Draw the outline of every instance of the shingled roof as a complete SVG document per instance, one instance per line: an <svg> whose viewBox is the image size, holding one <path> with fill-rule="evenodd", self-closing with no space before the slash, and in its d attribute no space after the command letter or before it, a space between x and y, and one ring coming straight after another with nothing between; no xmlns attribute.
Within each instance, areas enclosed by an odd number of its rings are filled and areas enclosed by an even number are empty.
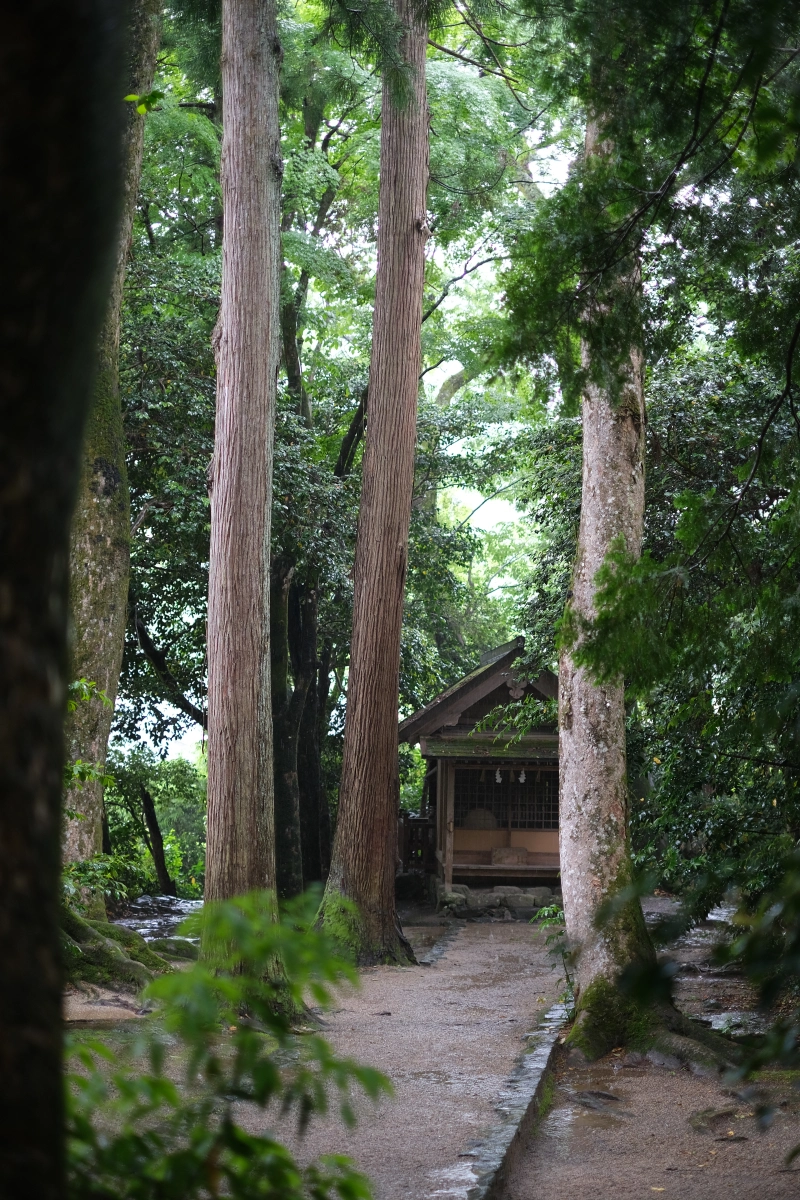
<svg viewBox="0 0 800 1200"><path fill-rule="evenodd" d="M423 736L430 734L444 727L457 725L461 713L505 683L514 683L513 665L524 651L525 639L520 636L482 655L480 665L473 671L441 693L431 702L404 720L399 727L399 740L413 745ZM544 698L555 698L558 694L558 679L551 671L545 671L529 685Z"/></svg>

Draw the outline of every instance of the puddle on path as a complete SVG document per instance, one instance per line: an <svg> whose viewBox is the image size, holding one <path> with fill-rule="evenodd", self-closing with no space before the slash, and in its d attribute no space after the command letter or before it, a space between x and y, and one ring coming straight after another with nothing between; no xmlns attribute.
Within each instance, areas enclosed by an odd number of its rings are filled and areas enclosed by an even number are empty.
<svg viewBox="0 0 800 1200"><path fill-rule="evenodd" d="M421 925L403 924L403 932L410 943L415 954L431 949L442 936L450 930L449 924L426 924Z"/></svg>
<svg viewBox="0 0 800 1200"><path fill-rule="evenodd" d="M435 1197L444 1200L466 1200L470 1189L475 1185L476 1177L471 1163L467 1161L447 1168L431 1171L428 1176L434 1186L426 1194L426 1200L431 1200Z"/></svg>

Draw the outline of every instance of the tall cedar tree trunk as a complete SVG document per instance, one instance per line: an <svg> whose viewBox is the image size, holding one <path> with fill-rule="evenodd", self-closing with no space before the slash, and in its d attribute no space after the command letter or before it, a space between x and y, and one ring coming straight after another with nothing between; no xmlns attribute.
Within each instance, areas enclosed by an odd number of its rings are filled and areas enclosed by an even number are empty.
<svg viewBox="0 0 800 1200"><path fill-rule="evenodd" d="M575 979L579 1017L574 1040L594 1056L625 1038L626 1007L616 991L616 977L627 964L652 955L638 900L631 901L614 919L595 925L599 906L630 881L624 690L623 681L598 685L584 668L576 668L569 652L562 652L560 664L560 840L561 874L568 939L575 951ZM628 553L638 558L643 536L645 415L641 345L632 343L617 365L618 387L614 390L594 382L592 348L584 341L581 352L587 377L583 400L583 473L581 518L570 606L577 619L594 617L595 577L613 543L621 537ZM639 270L633 262L625 263L594 308L596 320L609 320L613 306L638 310ZM602 141L598 121L587 124L585 151L589 170L592 158L609 153L609 144Z"/></svg>
<svg viewBox="0 0 800 1200"><path fill-rule="evenodd" d="M127 118L123 148L123 194L114 277L103 326L100 333L92 406L87 422L78 497L73 517L70 557L70 605L73 629L71 672L73 679L85 678L95 682L111 700L111 706L96 698L81 704L65 720L65 740L68 759L104 764L122 660L127 609L130 541L129 496L119 381L119 342L124 280L141 171L145 117L137 113L135 104L126 103ZM151 91L159 42L162 3L158 0L133 0L128 9L130 24L130 59L124 94L146 94ZM100 781L90 781L69 790L66 806L84 815L65 824L64 861L83 860L102 850L103 793Z"/></svg>
<svg viewBox="0 0 800 1200"><path fill-rule="evenodd" d="M221 310L215 338L218 370L215 450L211 474L211 537L208 623L208 712L209 734L206 898L223 899L256 888L275 887L272 719L270 677L270 526L275 405L279 356L280 188L282 169L278 107L278 80L281 56L275 0L224 0L222 23L222 87L225 103L222 172L224 223Z"/></svg>
<svg viewBox="0 0 800 1200"><path fill-rule="evenodd" d="M96 345L110 285L116 224L124 86L124 9L114 0L76 0L71 4L32 0L4 6L0 27L0 219L7 234L0 260L0 710L0 1018L0 1189L7 1200L60 1200L65 1196L61 1046L61 976L59 926L60 827L67 644L69 525L77 488L84 421L89 406Z"/></svg>
<svg viewBox="0 0 800 1200"><path fill-rule="evenodd" d="M414 467L417 399L421 357L420 341L428 169L428 122L425 76L426 29L412 0L397 0L397 12L405 28L400 50L410 69L410 98L399 107L385 78L383 84L376 292L362 489L354 570L354 609L340 801L332 862L322 908L322 919L335 935L346 940L361 962L408 959L412 955L398 928L394 898L399 798L397 725L401 628ZM357 917L342 908L341 897L356 904Z"/></svg>

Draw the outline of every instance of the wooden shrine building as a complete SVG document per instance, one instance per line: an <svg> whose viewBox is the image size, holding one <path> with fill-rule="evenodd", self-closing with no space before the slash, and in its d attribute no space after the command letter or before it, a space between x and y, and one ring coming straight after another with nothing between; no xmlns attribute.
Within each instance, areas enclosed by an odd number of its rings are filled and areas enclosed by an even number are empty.
<svg viewBox="0 0 800 1200"><path fill-rule="evenodd" d="M509 744L509 732L475 731L476 726L490 711L530 692L542 698L557 698L558 678L546 670L532 684L516 677L513 668L525 645L521 637L483 655L479 667L399 725L399 741L418 745L428 767L420 817L406 820L404 833L406 866L422 865L438 874L449 887L454 881L476 884L481 880L520 882L557 875L559 867L558 731L555 727L532 730Z"/></svg>

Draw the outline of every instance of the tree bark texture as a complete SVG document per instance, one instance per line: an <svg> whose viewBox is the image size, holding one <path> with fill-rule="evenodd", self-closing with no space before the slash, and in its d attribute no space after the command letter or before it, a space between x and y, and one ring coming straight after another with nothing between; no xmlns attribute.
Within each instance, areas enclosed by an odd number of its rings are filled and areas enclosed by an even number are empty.
<svg viewBox="0 0 800 1200"><path fill-rule="evenodd" d="M576 668L570 653L561 651L559 687L560 719L560 854L567 936L575 954L575 980L579 1010L592 1004L592 996L615 987L620 969L648 952L649 944L638 900L598 928L595 922L600 905L630 881L624 682L597 684L585 668ZM618 393L593 381L592 349L585 339L581 351L587 378L583 399L583 468L581 516L570 606L578 619L595 617L595 577L612 545L621 537L628 553L638 558L641 550L644 510L644 450L645 414L641 344L631 344L617 365ZM636 304L640 280L635 263L628 263L603 294L604 316L612 304ZM586 157L606 153L595 120L587 125Z"/></svg>
<svg viewBox="0 0 800 1200"><path fill-rule="evenodd" d="M411 954L398 929L394 900L399 796L397 727L400 643L414 467L425 241L427 237L428 123L425 77L426 29L412 0L397 0L397 12L405 28L401 50L410 71L411 96L405 106L398 106L385 79L383 83L376 291L368 400L368 416L354 572L354 610L339 812L331 866L321 916L336 935L347 939L360 962L406 959ZM339 898L353 902L359 916L347 916Z"/></svg>
<svg viewBox="0 0 800 1200"><path fill-rule="evenodd" d="M31 0L4 6L0 24L0 219L6 235L0 263L0 681L0 1011L0 1189L7 1200L60 1200L65 1196L61 1043L61 976L59 922L63 740L67 661L69 523L76 493L84 422L89 405L96 346L111 280L124 94L124 11L115 0L76 0L70 5Z"/></svg>
<svg viewBox="0 0 800 1200"><path fill-rule="evenodd" d="M221 310L215 337L218 373L215 448L211 476L211 536L208 626L208 712L209 734L206 898L219 900L257 888L275 887L273 759L270 673L270 528L274 419L279 358L280 188L282 169L278 107L278 79L281 56L275 0L224 0L222 28L222 88L225 99L222 175L224 222Z"/></svg>
<svg viewBox="0 0 800 1200"><path fill-rule="evenodd" d="M73 630L71 677L93 680L112 702L110 706L97 697L78 705L65 722L66 750L71 759L104 764L123 654L126 621L130 547L130 508L119 379L119 348L124 279L141 172L145 118L128 102L123 150L123 196L115 270L107 310L99 338L93 400L86 427L81 476L73 519L70 554L70 608ZM162 5L160 0L134 0L129 6L129 71L124 94L146 94L151 92L159 43ZM64 859L68 862L87 858L102 850L103 789L100 781L89 781L70 789L66 805L84 817L65 822Z"/></svg>

